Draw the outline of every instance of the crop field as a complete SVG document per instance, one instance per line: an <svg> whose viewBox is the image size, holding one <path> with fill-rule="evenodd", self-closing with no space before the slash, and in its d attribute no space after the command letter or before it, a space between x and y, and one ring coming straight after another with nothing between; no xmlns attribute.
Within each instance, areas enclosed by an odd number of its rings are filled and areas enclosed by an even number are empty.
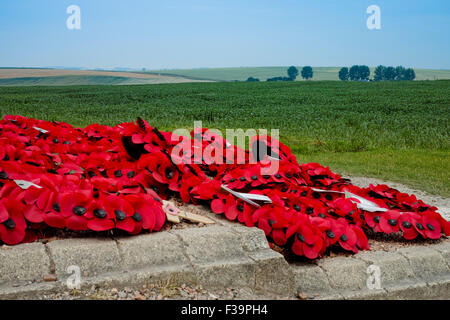
<svg viewBox="0 0 450 320"><path fill-rule="evenodd" d="M94 70L81 70L33 68L0 68L0 86L55 86L86 85L111 85L144 84L169 83L192 82L203 81L190 79L181 76L173 75L159 75L144 73Z"/></svg>
<svg viewBox="0 0 450 320"><path fill-rule="evenodd" d="M221 129L230 128L279 129L282 142L288 145L297 156L299 162L318 162L341 174L364 175L403 183L422 190L450 197L450 80L433 81L363 83L318 81L307 82L261 83L190 83L122 86L0 87L0 116L7 114L16 114L40 119L64 121L76 126L83 126L93 123L112 125L122 122L135 120L138 115L147 120L151 125L167 131L177 128L193 128L194 121L202 120L204 127Z"/></svg>
<svg viewBox="0 0 450 320"><path fill-rule="evenodd" d="M268 78L287 75L288 66L275 66L273 67L248 67L226 68L210 68L188 69L160 70L150 71L152 74L163 75L182 76L194 79L204 79L216 81L231 81L236 80L243 81L250 77L258 78L262 81L264 81ZM416 74L416 80L431 80L450 79L450 70L416 69L414 69ZM341 67L313 67L314 76L312 80L339 80L338 73ZM296 81L304 81L299 74ZM370 68L372 79L375 68ZM296 66L300 71L303 66Z"/></svg>

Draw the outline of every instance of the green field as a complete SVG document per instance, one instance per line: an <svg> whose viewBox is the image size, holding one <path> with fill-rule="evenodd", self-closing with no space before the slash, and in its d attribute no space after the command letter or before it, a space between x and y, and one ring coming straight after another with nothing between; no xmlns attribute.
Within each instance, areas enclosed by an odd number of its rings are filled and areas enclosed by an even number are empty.
<svg viewBox="0 0 450 320"><path fill-rule="evenodd" d="M0 87L0 116L7 114L17 114L41 119L65 121L77 126L83 126L95 122L110 125L133 120L138 116L145 118L152 125L164 130L179 128L192 128L194 120L202 120L204 127L223 129L228 128L252 128L279 129L282 141L291 147L300 162L318 162L339 173L370 176L400 182L436 194L450 197L450 80L431 81L363 83L319 81L305 82L263 83L197 83L119 86L11 87Z"/></svg>
<svg viewBox="0 0 450 320"><path fill-rule="evenodd" d="M259 79L264 82L267 78L279 76L286 76L288 67L286 66L279 66L277 67L249 67L227 68L214 68L192 69L157 70L150 71L150 73L165 75L175 75L189 77L195 79L204 79L218 81L230 81L237 80L242 81L251 76ZM416 75L416 80L429 80L450 79L450 70L415 69ZM341 67L313 67L314 76L312 80L338 80L338 73ZM374 68L371 68L371 76L373 78ZM300 75L296 79L300 81L303 80ZM297 66L300 72L302 66Z"/></svg>
<svg viewBox="0 0 450 320"><path fill-rule="evenodd" d="M4 79L0 79L0 86L66 86L89 85L123 85L146 84L160 83L159 79L148 79L128 77L116 76L86 75L68 75L66 76L54 76L32 77L10 78Z"/></svg>

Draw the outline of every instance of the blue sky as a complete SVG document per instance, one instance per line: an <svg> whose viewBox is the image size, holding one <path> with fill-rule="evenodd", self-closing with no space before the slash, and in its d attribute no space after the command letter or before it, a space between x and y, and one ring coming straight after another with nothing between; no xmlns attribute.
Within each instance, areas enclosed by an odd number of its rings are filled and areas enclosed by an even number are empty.
<svg viewBox="0 0 450 320"><path fill-rule="evenodd" d="M305 0L129 0L125 1L101 0L0 0L0 66L26 66L33 67L56 66L94 68L128 67L153 69L172 68L302 65L323 66L338 66L358 64L377 65L401 65L418 68L450 69L450 0L409 1L397 0L321 0L317 1ZM379 5L381 12L381 30L369 30L366 25L368 5ZM81 8L81 30L67 30L67 7L73 4Z"/></svg>

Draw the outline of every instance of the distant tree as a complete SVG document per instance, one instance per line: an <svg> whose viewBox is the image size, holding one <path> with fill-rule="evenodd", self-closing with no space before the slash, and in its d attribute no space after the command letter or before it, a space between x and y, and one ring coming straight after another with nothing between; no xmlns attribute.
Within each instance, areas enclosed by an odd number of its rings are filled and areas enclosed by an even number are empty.
<svg viewBox="0 0 450 320"><path fill-rule="evenodd" d="M349 71L347 67L344 67L340 69L339 74L339 79L343 81L347 81L349 77Z"/></svg>
<svg viewBox="0 0 450 320"><path fill-rule="evenodd" d="M292 81L292 79L288 77L275 77L271 78L269 78L265 81L271 82L272 81Z"/></svg>
<svg viewBox="0 0 450 320"><path fill-rule="evenodd" d="M386 67L382 65L380 65L376 67L374 71L374 79L375 81L379 81L384 80L384 74Z"/></svg>
<svg viewBox="0 0 450 320"><path fill-rule="evenodd" d="M367 81L370 75L370 70L368 66L364 65L360 65L359 68L359 80L362 80Z"/></svg>
<svg viewBox="0 0 450 320"><path fill-rule="evenodd" d="M298 69L294 66L292 66L288 68L287 73L289 78L293 81L295 80L299 73Z"/></svg>
<svg viewBox="0 0 450 320"><path fill-rule="evenodd" d="M359 67L358 65L354 65L350 68L349 72L349 76L350 80L355 81L359 80L360 79L359 72Z"/></svg>
<svg viewBox="0 0 450 320"><path fill-rule="evenodd" d="M405 80L409 80L410 81L414 80L416 76L415 72L412 68L408 68L407 70L406 68L405 75Z"/></svg>
<svg viewBox="0 0 450 320"><path fill-rule="evenodd" d="M398 81L406 80L406 69L402 66L397 66L395 69L395 80L400 80Z"/></svg>
<svg viewBox="0 0 450 320"><path fill-rule="evenodd" d="M250 77L245 81L250 82L259 82L260 80L258 78Z"/></svg>
<svg viewBox="0 0 450 320"><path fill-rule="evenodd" d="M302 69L301 74L302 78L303 78L307 80L311 79L313 76L313 70L311 66L304 66Z"/></svg>
<svg viewBox="0 0 450 320"><path fill-rule="evenodd" d="M388 67L386 67L383 74L384 74L384 80L388 80L390 81L395 80L396 76L396 69L394 67L390 66Z"/></svg>

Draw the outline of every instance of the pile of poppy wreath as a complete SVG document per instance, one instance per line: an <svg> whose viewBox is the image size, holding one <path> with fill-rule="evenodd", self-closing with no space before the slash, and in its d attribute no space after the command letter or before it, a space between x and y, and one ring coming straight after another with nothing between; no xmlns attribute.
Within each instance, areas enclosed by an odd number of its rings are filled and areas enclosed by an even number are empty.
<svg viewBox="0 0 450 320"><path fill-rule="evenodd" d="M223 215L230 220L237 220L249 227L257 227L263 230L270 242L290 248L294 254L312 259L320 257L331 247L338 247L351 252L369 249L367 233L372 232L401 234L405 239L411 240L417 237L435 239L450 235L450 224L436 212L437 208L424 203L413 195L402 193L385 185L381 185L359 188L317 163L299 165L288 147L266 136L255 136L252 142L264 143L279 162L278 171L273 174L261 174L263 168L270 164L259 159L251 163L252 154L205 130L191 133L191 150L173 151L186 138L152 128L144 119L111 127L93 124L81 129L62 122L51 122L16 116L6 116L0 122L0 242L9 245L35 241L49 228L76 231L102 231L119 229L131 234L159 231L167 221L162 204L163 199L178 197L185 203L208 204L214 213ZM241 193L259 194L269 197L272 202L254 206L225 191L223 186ZM357 202L344 196L342 192L350 192L374 203L385 210L372 212L361 209ZM241 162L218 164L214 153L203 152L212 146L223 148L223 155L230 155ZM195 147L200 148L202 152L195 152Z"/></svg>

